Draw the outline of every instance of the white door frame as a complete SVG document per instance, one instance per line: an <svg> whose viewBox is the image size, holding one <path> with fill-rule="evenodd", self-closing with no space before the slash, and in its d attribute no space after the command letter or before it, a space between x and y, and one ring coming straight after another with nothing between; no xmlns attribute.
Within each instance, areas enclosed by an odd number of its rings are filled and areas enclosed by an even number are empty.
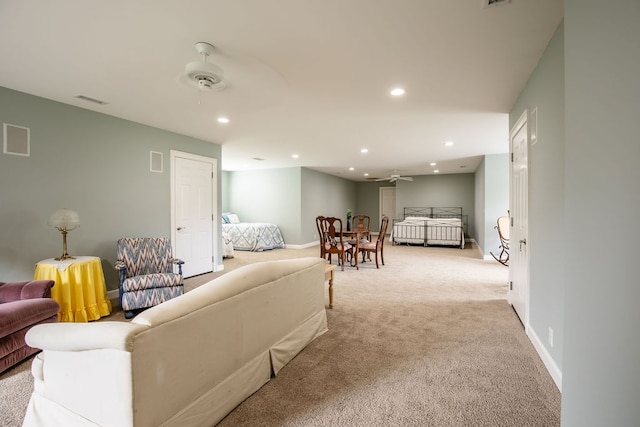
<svg viewBox="0 0 640 427"><path fill-rule="evenodd" d="M213 272L222 270L223 266L216 264L217 256L220 252L221 245L220 236L218 232L219 224L217 189L218 183L218 159L175 150L170 150L170 207L171 211L170 218L172 250L175 255L177 250L175 246L176 238L176 226L175 209L176 205L175 182L175 159L179 157L181 158L209 163L212 165L213 176L212 185L212 211L213 215L212 220L212 268Z"/></svg>

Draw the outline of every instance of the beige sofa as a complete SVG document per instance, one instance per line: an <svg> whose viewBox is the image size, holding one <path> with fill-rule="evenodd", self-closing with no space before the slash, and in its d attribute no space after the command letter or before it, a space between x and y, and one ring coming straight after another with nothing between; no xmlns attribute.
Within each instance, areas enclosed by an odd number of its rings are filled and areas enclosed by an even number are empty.
<svg viewBox="0 0 640 427"><path fill-rule="evenodd" d="M33 361L34 389L23 425L30 426L212 426L263 385L310 342L327 331L324 291L324 260L316 257L281 261L271 261L248 265L228 273L181 296L149 309L128 322L98 322L86 324L65 323L38 325L30 330L26 338L30 346L44 349Z"/></svg>

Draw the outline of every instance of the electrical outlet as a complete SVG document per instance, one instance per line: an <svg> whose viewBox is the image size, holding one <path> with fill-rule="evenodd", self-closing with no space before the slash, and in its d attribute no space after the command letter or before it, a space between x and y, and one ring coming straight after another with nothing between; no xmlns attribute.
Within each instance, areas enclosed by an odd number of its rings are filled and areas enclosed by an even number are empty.
<svg viewBox="0 0 640 427"><path fill-rule="evenodd" d="M550 326L548 329L548 342L551 347L553 347L554 337L553 329Z"/></svg>

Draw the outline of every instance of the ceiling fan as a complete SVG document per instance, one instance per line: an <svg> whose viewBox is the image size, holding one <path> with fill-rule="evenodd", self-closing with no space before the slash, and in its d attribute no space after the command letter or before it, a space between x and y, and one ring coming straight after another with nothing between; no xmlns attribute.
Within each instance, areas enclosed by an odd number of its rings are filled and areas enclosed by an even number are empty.
<svg viewBox="0 0 640 427"><path fill-rule="evenodd" d="M403 176L402 176L396 172L398 171L394 169L393 174L392 174L388 177L375 179L375 181L387 181L387 179L390 183L394 183L399 180L409 181L413 181L413 177Z"/></svg>
<svg viewBox="0 0 640 427"><path fill-rule="evenodd" d="M261 109L272 105L283 97L288 84L279 72L252 56L228 47L224 48L219 45L215 46L207 42L198 42L193 45L196 52L201 56L200 60L188 62L178 75L177 80L181 86L196 90L200 98L197 104L201 103L202 96L215 93L216 97L210 97L210 102L222 104L227 112L240 107L244 109ZM247 99L250 95L251 105L247 108Z"/></svg>
<svg viewBox="0 0 640 427"><path fill-rule="evenodd" d="M203 60L190 62L186 64L184 73L180 77L182 81L192 87L196 88L200 91L215 91L222 90L228 87L229 83L224 76L224 70L219 66L207 61L208 57L212 55L215 51L214 46L206 42L197 42L194 47L201 56Z"/></svg>

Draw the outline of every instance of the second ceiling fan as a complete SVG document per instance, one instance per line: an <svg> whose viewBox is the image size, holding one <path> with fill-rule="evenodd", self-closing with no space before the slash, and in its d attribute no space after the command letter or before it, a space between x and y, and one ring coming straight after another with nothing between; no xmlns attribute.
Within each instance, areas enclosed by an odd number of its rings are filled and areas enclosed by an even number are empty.
<svg viewBox="0 0 640 427"><path fill-rule="evenodd" d="M387 181L387 179L390 183L394 183L399 180L409 181L413 181L413 178L408 176L402 176L396 172L398 170L394 170L392 174L388 177L375 179L375 181Z"/></svg>

